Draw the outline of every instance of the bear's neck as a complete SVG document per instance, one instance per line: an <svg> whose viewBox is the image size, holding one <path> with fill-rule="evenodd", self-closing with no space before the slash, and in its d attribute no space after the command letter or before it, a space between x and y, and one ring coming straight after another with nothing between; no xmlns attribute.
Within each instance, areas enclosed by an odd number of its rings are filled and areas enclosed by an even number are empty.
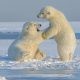
<svg viewBox="0 0 80 80"><path fill-rule="evenodd" d="M31 31L27 34L34 36L37 34L37 31Z"/></svg>
<svg viewBox="0 0 80 80"><path fill-rule="evenodd" d="M34 36L37 34L37 31L32 31L27 34Z"/></svg>
<svg viewBox="0 0 80 80"><path fill-rule="evenodd" d="M67 21L65 16L63 16L65 15L61 13L57 13L56 16L51 17L48 21L49 21L51 25L55 24L59 24L64 23L64 20L67 24L69 22Z"/></svg>
<svg viewBox="0 0 80 80"><path fill-rule="evenodd" d="M26 32L22 33L21 38L23 37L30 36L35 36L39 33L36 31L37 32L30 31L32 32Z"/></svg>
<svg viewBox="0 0 80 80"><path fill-rule="evenodd" d="M49 21L49 25L52 26L53 26L57 23L59 22L53 19L50 19Z"/></svg>

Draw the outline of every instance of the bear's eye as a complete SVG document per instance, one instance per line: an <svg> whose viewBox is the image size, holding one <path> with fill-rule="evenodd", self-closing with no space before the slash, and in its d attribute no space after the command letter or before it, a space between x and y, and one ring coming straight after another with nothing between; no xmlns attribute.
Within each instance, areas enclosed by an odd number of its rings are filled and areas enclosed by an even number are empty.
<svg viewBox="0 0 80 80"><path fill-rule="evenodd" d="M50 15L50 12L47 12L48 15Z"/></svg>
<svg viewBox="0 0 80 80"><path fill-rule="evenodd" d="M28 27L25 28L28 30Z"/></svg>
<svg viewBox="0 0 80 80"><path fill-rule="evenodd" d="M43 12L40 14L45 14Z"/></svg>
<svg viewBox="0 0 80 80"><path fill-rule="evenodd" d="M37 24L34 24L35 27Z"/></svg>

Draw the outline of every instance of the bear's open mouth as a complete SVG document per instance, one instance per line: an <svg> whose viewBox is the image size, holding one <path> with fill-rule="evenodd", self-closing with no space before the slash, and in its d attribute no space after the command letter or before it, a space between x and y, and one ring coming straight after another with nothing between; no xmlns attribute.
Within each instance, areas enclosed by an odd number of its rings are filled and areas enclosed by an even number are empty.
<svg viewBox="0 0 80 80"><path fill-rule="evenodd" d="M38 23L37 31L40 31L40 27L43 25L39 24Z"/></svg>
<svg viewBox="0 0 80 80"><path fill-rule="evenodd" d="M38 29L37 27L37 31L41 31Z"/></svg>

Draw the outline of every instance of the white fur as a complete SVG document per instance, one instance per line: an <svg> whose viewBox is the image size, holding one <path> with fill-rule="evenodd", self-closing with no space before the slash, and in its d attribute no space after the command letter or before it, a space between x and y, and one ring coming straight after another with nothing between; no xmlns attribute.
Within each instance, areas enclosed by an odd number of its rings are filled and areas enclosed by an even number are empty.
<svg viewBox="0 0 80 80"><path fill-rule="evenodd" d="M24 24L24 25L21 36L19 36L19 38L12 43L8 50L8 55L11 59L16 60L22 60L22 61L27 60L38 59L36 60L41 60L46 56L38 49L40 48L38 48L40 43L44 41L41 35L42 35L42 32L38 32L37 30L39 26L38 24L33 22L29 22L29 23L26 24L28 25Z"/></svg>
<svg viewBox="0 0 80 80"><path fill-rule="evenodd" d="M44 7L43 10L42 8L39 14L38 15L39 18L47 19L50 23L49 28L50 29L48 29L44 32L43 33L43 38L48 39L52 37L54 37L55 40L57 44L58 53L60 57L61 60L64 61L71 61L73 57L73 54L75 50L76 46L76 39L75 34L71 26L68 22L66 18L63 14L63 13L56 9L50 6L46 6L48 7Z"/></svg>

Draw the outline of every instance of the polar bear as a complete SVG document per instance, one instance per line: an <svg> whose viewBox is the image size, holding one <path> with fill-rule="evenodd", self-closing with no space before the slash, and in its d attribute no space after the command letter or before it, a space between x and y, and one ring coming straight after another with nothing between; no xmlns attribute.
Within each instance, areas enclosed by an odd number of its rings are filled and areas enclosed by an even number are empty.
<svg viewBox="0 0 80 80"><path fill-rule="evenodd" d="M8 50L8 57L13 60L18 60L23 61L28 60L26 61L34 59L39 60L41 60L45 58L46 57L46 53L45 55L42 51L40 51L38 47L40 46L38 45L44 41L44 39L42 37L42 32L39 30L40 24L39 24L35 22L27 22L29 23L25 23L23 27L22 34L21 32L21 36L19 36L19 38L14 41L11 45Z"/></svg>
<svg viewBox="0 0 80 80"><path fill-rule="evenodd" d="M55 40L57 44L57 48L58 52L59 55L61 60L64 61L68 61L66 62L72 61L74 50L75 52L76 44L76 39L75 34L71 26L67 20L63 13L56 9L51 6L47 6L41 9L41 10L37 16L39 18L45 19L49 21L49 23L50 21L49 28L45 30L42 34L42 35L44 39L48 39L53 37Z"/></svg>

